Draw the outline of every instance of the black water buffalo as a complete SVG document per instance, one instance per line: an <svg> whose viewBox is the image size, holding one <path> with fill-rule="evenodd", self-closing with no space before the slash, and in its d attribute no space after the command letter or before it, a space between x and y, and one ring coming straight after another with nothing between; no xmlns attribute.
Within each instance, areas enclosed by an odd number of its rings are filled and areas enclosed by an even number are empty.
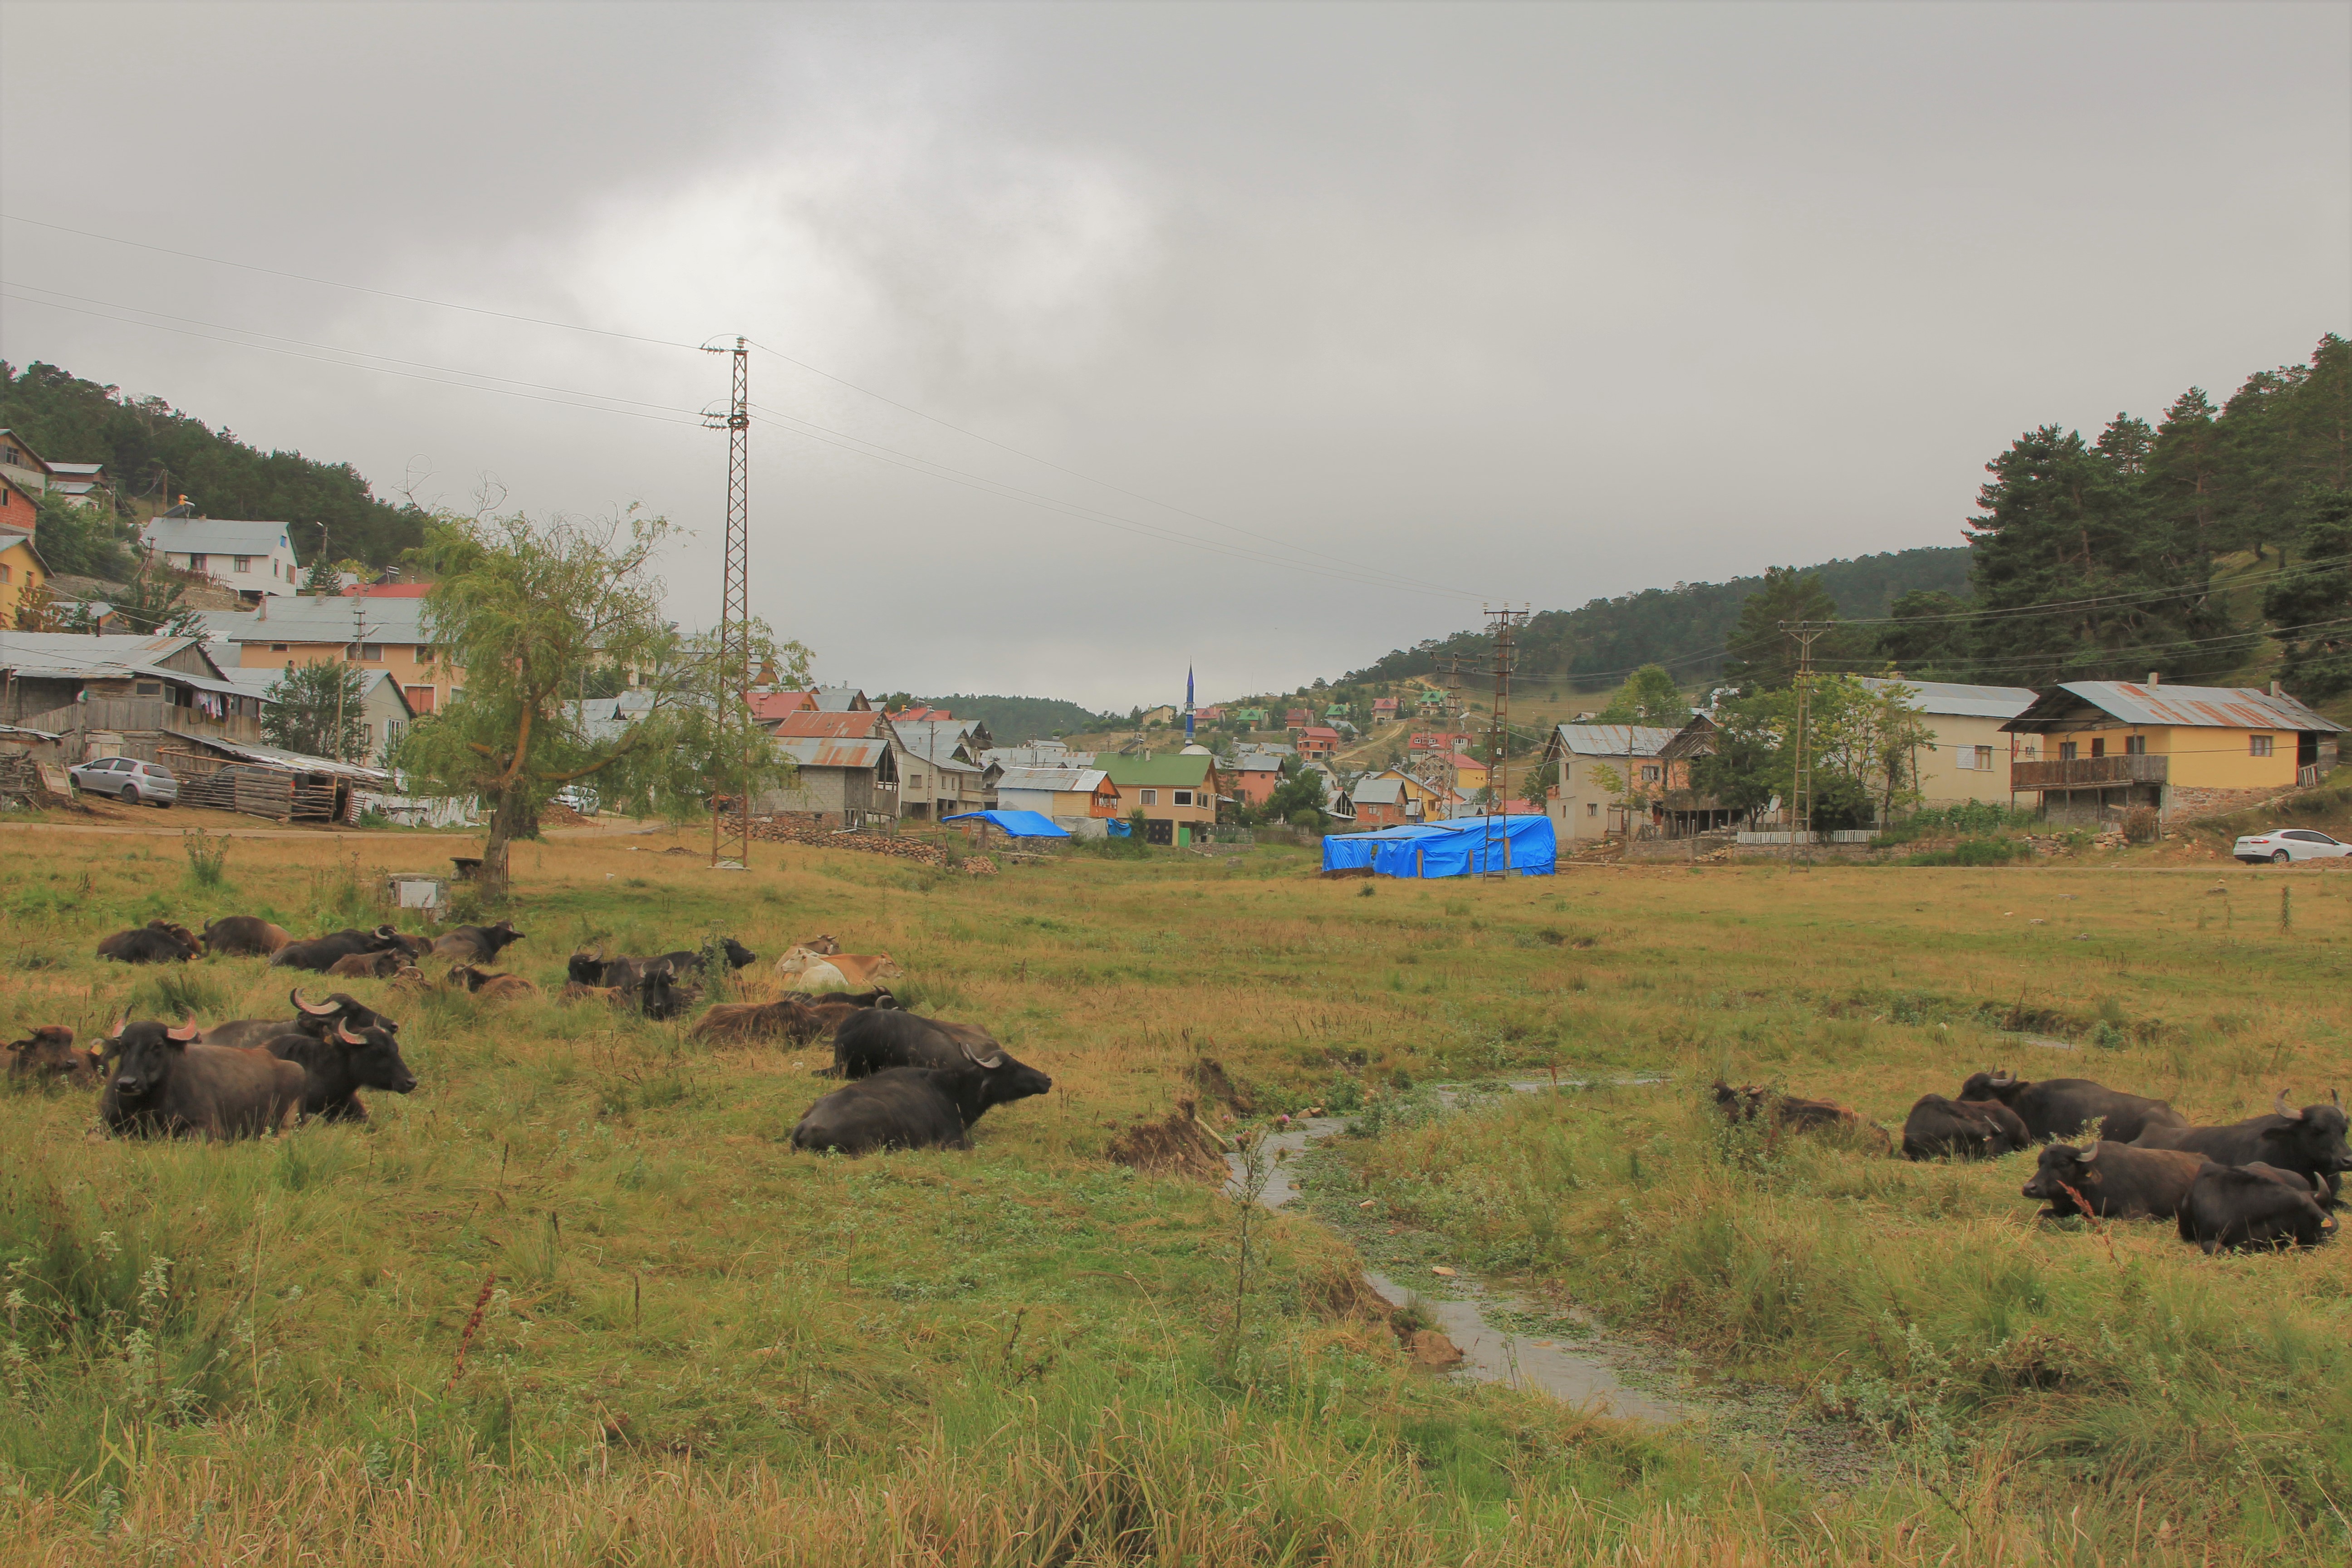
<svg viewBox="0 0 2352 1568"><path fill-rule="evenodd" d="M332 1121L365 1121L366 1112L355 1091L365 1087L404 1095L413 1091L418 1082L401 1057L396 1039L390 1031L373 1027L356 1030L340 1024L324 1037L306 1033L286 1034L269 1041L266 1047L276 1058L299 1065L306 1075L300 1114Z"/></svg>
<svg viewBox="0 0 2352 1568"><path fill-rule="evenodd" d="M2188 1120L2163 1101L2116 1091L2087 1079L2065 1079L2033 1081L2018 1079L2006 1072L1977 1073L1963 1085L1958 1099L1966 1101L1998 1100L2017 1113L2035 1142L2077 1136L2094 1119L2101 1121L2101 1138L2120 1142L2134 1142L2147 1128L2185 1126Z"/></svg>
<svg viewBox="0 0 2352 1568"><path fill-rule="evenodd" d="M282 1035L302 1033L323 1038L342 1024L359 1031L375 1027L396 1035L398 1023L345 993L331 993L323 1004L309 1004L298 987L289 993L296 1016L288 1018L235 1020L200 1031L199 1041L204 1044L236 1047L259 1047Z"/></svg>
<svg viewBox="0 0 2352 1568"><path fill-rule="evenodd" d="M95 952L99 958L128 963L184 963L202 955L202 942L184 926L158 919L151 921L144 927L117 932L100 942Z"/></svg>
<svg viewBox="0 0 2352 1568"><path fill-rule="evenodd" d="M820 998L789 995L772 1002L758 1004L722 1004L712 1007L693 1026L692 1036L705 1039L737 1039L780 1038L792 1043L806 1043L834 1030L855 1013L866 1007L896 1008L895 999L887 989L859 994L833 994ZM829 1068L819 1076L838 1076Z"/></svg>
<svg viewBox="0 0 2352 1568"><path fill-rule="evenodd" d="M2056 1143L2042 1149L2035 1174L2021 1189L2021 1195L2049 1203L2042 1217L2055 1218L2086 1213L2104 1218L2169 1217L2177 1212L2205 1162L2201 1156L2172 1151L2146 1149L2103 1140L2085 1148Z"/></svg>
<svg viewBox="0 0 2352 1568"><path fill-rule="evenodd" d="M462 963L478 963L493 961L505 947L526 937L527 933L516 931L509 921L501 921L491 926L467 925L456 928L435 940L430 950L432 956L454 960Z"/></svg>
<svg viewBox="0 0 2352 1568"><path fill-rule="evenodd" d="M2145 1131L2137 1142L2141 1147L2192 1151L2227 1167L2263 1163L2319 1180L2332 1203L2341 1173L2352 1168L2352 1149L2347 1142L2347 1117L2339 1101L2293 1109L2283 1089L2276 1097L2273 1112L2221 1127L2161 1127Z"/></svg>
<svg viewBox="0 0 2352 1568"><path fill-rule="evenodd" d="M229 916L206 923L201 936L206 952L222 956L270 956L289 943L294 939L282 928L255 916Z"/></svg>
<svg viewBox="0 0 2352 1568"><path fill-rule="evenodd" d="M2313 1183L2300 1174L2258 1163L2238 1168L2208 1163L2203 1166L2178 1212L2178 1233L2182 1240L2195 1243L2209 1256L2217 1250L2285 1246L2313 1247L2337 1229L2337 1221L2321 1208Z"/></svg>
<svg viewBox="0 0 2352 1568"><path fill-rule="evenodd" d="M366 931L351 929L290 942L270 956L269 966L293 967L324 973L344 956L399 951L400 933L389 924Z"/></svg>
<svg viewBox="0 0 2352 1568"><path fill-rule="evenodd" d="M46 1081L62 1078L84 1087L97 1083L102 1066L98 1051L75 1048L73 1029L63 1026L35 1026L28 1037L8 1043L10 1079Z"/></svg>
<svg viewBox="0 0 2352 1568"><path fill-rule="evenodd" d="M1992 1158L2028 1147L2032 1141L2024 1122L2011 1109L1997 1100L1954 1100L1932 1094L1922 1097L1908 1112L1902 1132L1902 1153L1913 1162L1948 1156L1964 1159Z"/></svg>
<svg viewBox="0 0 2352 1568"><path fill-rule="evenodd" d="M814 1102L791 1135L796 1148L815 1151L832 1149L854 1155L886 1148L970 1147L968 1131L992 1106L1049 1091L1053 1083L1048 1076L999 1055L990 1058L976 1054L950 1068L894 1068L833 1091Z"/></svg>
<svg viewBox="0 0 2352 1568"><path fill-rule="evenodd" d="M256 1136L281 1126L302 1105L306 1078L303 1068L264 1049L215 1047L198 1043L193 1020L175 1028L158 1022L123 1020L107 1042L106 1053L115 1065L100 1100L101 1120L116 1135L228 1138Z"/></svg>
<svg viewBox="0 0 2352 1568"><path fill-rule="evenodd" d="M830 1075L857 1080L898 1067L955 1067L974 1056L1002 1055L1002 1047L985 1031L976 1026L927 1017L895 1008L864 1008L841 1020L834 1030L835 1059Z"/></svg>
<svg viewBox="0 0 2352 1568"><path fill-rule="evenodd" d="M662 955L652 962L667 964L674 974L681 976L701 972L706 968L709 953L703 950L681 950ZM740 971L756 961L757 955L732 937L727 937L721 942L729 971Z"/></svg>

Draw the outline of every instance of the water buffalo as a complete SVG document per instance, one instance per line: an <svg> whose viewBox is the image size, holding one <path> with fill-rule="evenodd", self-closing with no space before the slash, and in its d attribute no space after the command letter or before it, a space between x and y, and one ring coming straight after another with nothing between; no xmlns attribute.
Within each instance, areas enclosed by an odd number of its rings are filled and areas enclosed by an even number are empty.
<svg viewBox="0 0 2352 1568"><path fill-rule="evenodd" d="M1002 1047L987 1032L975 1026L925 1017L897 1009L866 1008L843 1020L835 1027L835 1060L831 1075L856 1080L898 1067L953 1067L978 1051L982 1056L1002 1053Z"/></svg>
<svg viewBox="0 0 2352 1568"><path fill-rule="evenodd" d="M854 1155L885 1148L970 1147L969 1130L992 1106L1049 1091L1053 1081L1045 1074L998 1055L985 1058L976 1053L953 1067L893 1068L833 1091L817 1100L794 1128L791 1140L797 1148L814 1151L832 1149Z"/></svg>
<svg viewBox="0 0 2352 1568"><path fill-rule="evenodd" d="M63 1026L37 1026L28 1037L8 1043L7 1049L11 1053L8 1072L10 1079L45 1081L62 1078L85 1088L97 1083L102 1066L99 1051L75 1048L73 1029Z"/></svg>
<svg viewBox="0 0 2352 1568"><path fill-rule="evenodd" d="M229 916L207 923L202 931L202 941L206 952L223 956L270 956L294 940L283 928L254 916Z"/></svg>
<svg viewBox="0 0 2352 1568"><path fill-rule="evenodd" d="M337 960L325 972L331 977L353 978L390 978L406 966L405 956L398 950L385 950L366 953L349 953Z"/></svg>
<svg viewBox="0 0 2352 1568"><path fill-rule="evenodd" d="M2208 1163L2202 1167L2178 1212L2178 1234L2182 1240L2195 1243L2209 1256L2217 1250L2284 1246L2313 1247L2337 1229L2337 1221L2321 1208L2312 1182L2302 1175L2259 1163L2233 1168Z"/></svg>
<svg viewBox="0 0 2352 1568"><path fill-rule="evenodd" d="M2352 1150L2347 1143L2347 1117L2338 1100L2297 1110L2289 1106L2284 1089L2276 1096L2273 1112L2221 1127L2158 1127L2145 1131L2137 1142L2139 1147L2191 1151L2229 1167L2263 1163L2320 1180L2332 1202L2342 1173L2352 1169Z"/></svg>
<svg viewBox="0 0 2352 1568"><path fill-rule="evenodd" d="M144 927L117 932L100 942L95 952L99 958L128 963L185 963L200 955L203 950L200 940L184 927L158 919L151 921Z"/></svg>
<svg viewBox="0 0 2352 1568"><path fill-rule="evenodd" d="M2034 1141L2075 1137L2094 1120L2101 1121L2101 1138L2125 1143L2135 1142L2147 1128L2186 1126L2186 1118L2163 1101L2116 1091L2087 1079L2069 1079L2027 1081L2005 1072L1976 1073L1963 1085L1958 1099L1966 1101L1998 1100L2018 1114Z"/></svg>
<svg viewBox="0 0 2352 1568"><path fill-rule="evenodd" d="M199 1034L201 1044L241 1047L264 1046L279 1036L297 1032L324 1038L339 1026L347 1024L354 1029L380 1028L396 1035L397 1022L375 1011L346 993L331 993L323 1004L309 1004L299 987L289 993L296 1015L289 1018L236 1020L211 1026Z"/></svg>
<svg viewBox="0 0 2352 1568"><path fill-rule="evenodd" d="M666 964L674 975L682 976L705 971L709 955L707 950L682 950L661 955L650 962ZM757 955L732 937L726 937L720 942L730 972L740 971L756 961Z"/></svg>
<svg viewBox="0 0 2352 1568"><path fill-rule="evenodd" d="M320 973L328 972L340 959L349 955L399 951L400 933L389 924L366 931L350 929L289 942L269 957L271 967L292 967Z"/></svg>
<svg viewBox="0 0 2352 1568"><path fill-rule="evenodd" d="M1733 1124L1761 1121L1771 1129L1797 1133L1824 1131L1848 1135L1885 1154L1891 1146L1885 1131L1865 1121L1853 1110L1832 1101L1797 1097L1753 1084L1734 1088L1718 1078L1710 1089L1718 1110Z"/></svg>
<svg viewBox="0 0 2352 1568"><path fill-rule="evenodd" d="M656 958L605 957L601 947L590 952L573 952L567 961L568 980L584 985L614 988L633 992L649 976L657 973L676 974L675 954ZM688 953L682 956L692 958L699 956Z"/></svg>
<svg viewBox="0 0 2352 1568"><path fill-rule="evenodd" d="M117 1135L235 1138L256 1136L281 1126L302 1104L306 1078L303 1068L264 1049L215 1047L198 1043L193 1019L175 1028L156 1021L131 1022L125 1017L107 1042L106 1053L115 1065L100 1103L102 1121Z"/></svg>
<svg viewBox="0 0 2352 1568"><path fill-rule="evenodd" d="M492 962L505 947L526 937L527 933L516 931L509 921L501 921L491 926L470 925L457 927L433 942L430 951L433 956L469 963Z"/></svg>
<svg viewBox="0 0 2352 1568"><path fill-rule="evenodd" d="M523 977L509 973L487 972L471 965L452 968L447 978L450 984L459 987L486 1000L501 1002L525 999L539 994L537 986Z"/></svg>
<svg viewBox="0 0 2352 1568"><path fill-rule="evenodd" d="M887 991L878 990L870 993L833 994L816 998L788 996L772 1002L755 1004L724 1004L711 1007L693 1027L692 1037L703 1039L739 1039L779 1038L795 1044L809 1042L835 1028L858 1011L867 1007L894 1008L897 1003Z"/></svg>
<svg viewBox="0 0 2352 1568"><path fill-rule="evenodd" d="M1902 1151L1906 1159L1923 1161L1948 1155L1963 1159L1993 1158L2028 1146L2032 1141L2024 1123L2015 1112L1998 1100L1954 1100L1932 1094L1922 1097L1908 1112L1902 1132Z"/></svg>
<svg viewBox="0 0 2352 1568"><path fill-rule="evenodd" d="M2040 1217L2055 1218L2086 1213L2105 1218L2168 1217L2177 1213L2205 1161L2196 1154L2137 1147L2103 1140L2085 1148L2055 1143L2042 1150L2035 1175L2021 1187L2021 1195L2044 1201L2051 1206Z"/></svg>
<svg viewBox="0 0 2352 1568"><path fill-rule="evenodd" d="M355 1091L365 1087L404 1095L413 1091L418 1082L403 1059L393 1033L376 1026L356 1030L340 1024L324 1038L305 1033L287 1034L269 1041L266 1048L275 1057L299 1065L306 1075L300 1114L332 1121L365 1121L366 1112Z"/></svg>

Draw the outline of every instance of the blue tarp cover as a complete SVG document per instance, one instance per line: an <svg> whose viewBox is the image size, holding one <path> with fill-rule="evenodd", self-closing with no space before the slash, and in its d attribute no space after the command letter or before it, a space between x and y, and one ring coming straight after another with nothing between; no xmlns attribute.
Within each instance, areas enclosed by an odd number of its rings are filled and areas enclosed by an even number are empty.
<svg viewBox="0 0 2352 1568"><path fill-rule="evenodd" d="M1324 840L1325 869L1370 866L1378 876L1442 878L1480 874L1491 868L1526 875L1550 875L1556 872L1557 852L1555 829L1549 816L1528 814L1492 818L1466 817L1443 823L1404 826ZM1490 820L1499 839L1507 835L1507 857L1501 842L1494 844L1494 866L1488 866Z"/></svg>
<svg viewBox="0 0 2352 1568"><path fill-rule="evenodd" d="M1011 837L1069 837L1069 833L1043 815L1033 811L1000 809L952 816L940 820L948 823L976 819L992 823Z"/></svg>

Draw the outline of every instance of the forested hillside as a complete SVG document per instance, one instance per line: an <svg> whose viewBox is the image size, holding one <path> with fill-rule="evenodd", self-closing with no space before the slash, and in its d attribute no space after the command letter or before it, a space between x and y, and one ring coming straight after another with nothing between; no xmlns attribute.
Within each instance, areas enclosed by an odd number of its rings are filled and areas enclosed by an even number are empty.
<svg viewBox="0 0 2352 1568"><path fill-rule="evenodd" d="M1709 679L1719 671L1745 602L1767 583L1761 575L1714 583L1681 584L1591 602L1576 610L1537 612L1520 635L1520 671L1528 676L1590 678L1595 687L1612 685L1635 668L1654 663L1664 666L1687 683ZM1964 546L1922 548L1837 560L1801 570L1819 580L1844 615L1883 616L1900 596L1916 592L1959 594L1968 588L1970 552ZM1457 657L1483 665L1488 640L1482 632L1466 631L1419 648L1397 651L1344 678L1346 684L1390 681L1432 672L1441 658Z"/></svg>
<svg viewBox="0 0 2352 1568"><path fill-rule="evenodd" d="M966 694L910 698L905 693L891 694L887 705L896 710L908 700L945 708L959 717L980 718L999 745L1016 745L1061 734L1078 733L1097 729L1113 721L1074 702L1045 698Z"/></svg>
<svg viewBox="0 0 2352 1568"><path fill-rule="evenodd" d="M320 553L322 522L326 555L384 567L421 540L422 513L373 498L369 483L350 464L321 462L290 451L261 451L241 441L226 426L216 430L157 397L135 398L37 361L20 371L0 361L0 425L19 431L43 457L58 461L103 462L120 500L160 510L182 494L205 516L290 521L292 543L305 564Z"/></svg>

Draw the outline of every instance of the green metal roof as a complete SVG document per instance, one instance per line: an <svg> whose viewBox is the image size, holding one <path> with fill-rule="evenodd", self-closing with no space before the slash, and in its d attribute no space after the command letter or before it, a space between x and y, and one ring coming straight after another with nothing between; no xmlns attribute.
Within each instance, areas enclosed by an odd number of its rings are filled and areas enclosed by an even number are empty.
<svg viewBox="0 0 2352 1568"><path fill-rule="evenodd" d="M1213 756L1198 754L1165 753L1148 758L1097 753L1097 763L1118 786L1183 787L1202 784L1214 761Z"/></svg>

